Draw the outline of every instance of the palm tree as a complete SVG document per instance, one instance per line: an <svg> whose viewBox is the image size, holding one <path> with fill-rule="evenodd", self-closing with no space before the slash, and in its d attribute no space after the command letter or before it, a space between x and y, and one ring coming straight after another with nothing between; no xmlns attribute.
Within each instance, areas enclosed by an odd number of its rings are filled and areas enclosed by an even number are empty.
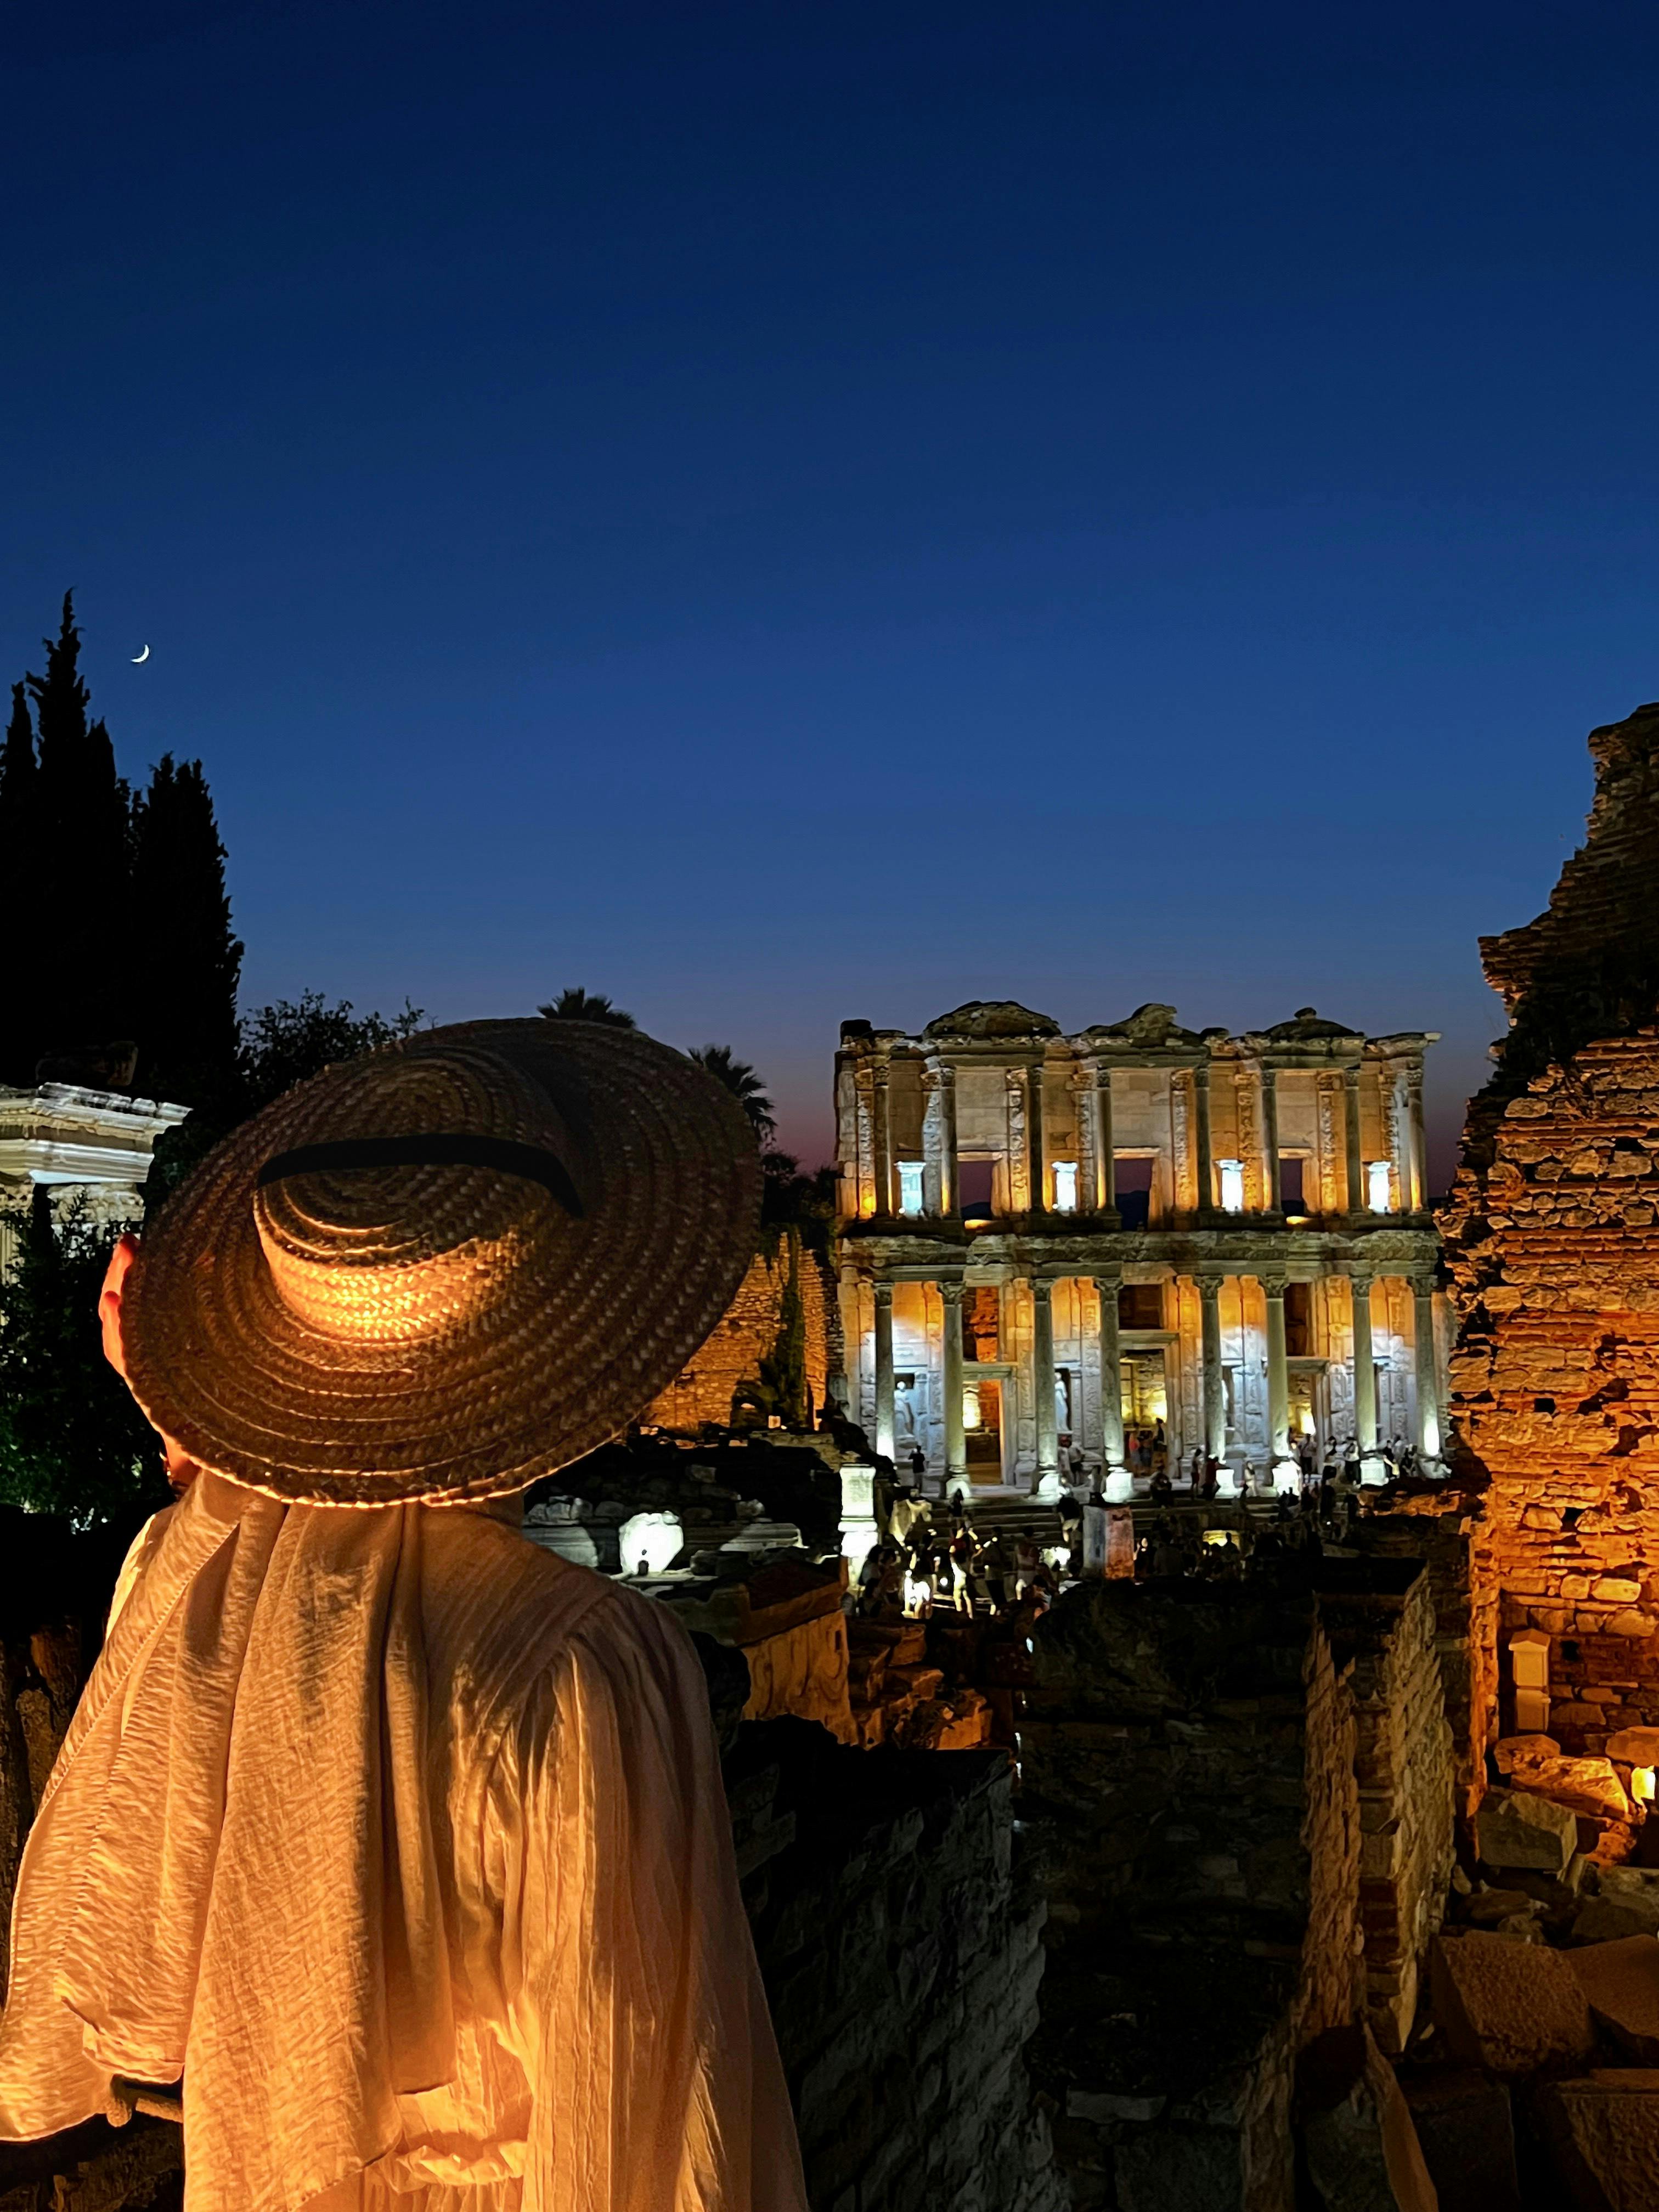
<svg viewBox="0 0 1659 2212"><path fill-rule="evenodd" d="M546 1018L577 1020L632 1030L636 1026L634 1016L615 1005L608 994L587 992L583 987L566 987L553 1002L538 1006L538 1012Z"/></svg>
<svg viewBox="0 0 1659 2212"><path fill-rule="evenodd" d="M735 1097L748 1119L757 1144L764 1145L777 1128L771 1100L763 1091L762 1079L751 1065L735 1059L730 1047L713 1044L691 1050L689 1056Z"/></svg>

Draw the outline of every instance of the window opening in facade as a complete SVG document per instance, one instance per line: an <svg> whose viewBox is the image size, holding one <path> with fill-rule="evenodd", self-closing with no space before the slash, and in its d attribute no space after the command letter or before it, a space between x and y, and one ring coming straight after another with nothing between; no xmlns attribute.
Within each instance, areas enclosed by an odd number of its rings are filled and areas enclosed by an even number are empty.
<svg viewBox="0 0 1659 2212"><path fill-rule="evenodd" d="M1244 1177L1242 1160L1224 1158L1217 1163L1219 1190L1219 1204L1222 1211L1233 1213L1242 1212L1244 1208Z"/></svg>
<svg viewBox="0 0 1659 2212"><path fill-rule="evenodd" d="M1054 1191L1053 1210L1058 1212L1075 1212L1078 1206L1078 1166L1075 1161L1056 1160L1053 1166Z"/></svg>
<svg viewBox="0 0 1659 2212"><path fill-rule="evenodd" d="M1385 1160L1372 1160L1365 1164L1367 1200L1368 1209L1376 1213L1387 1213L1392 1211L1389 1163Z"/></svg>
<svg viewBox="0 0 1659 2212"><path fill-rule="evenodd" d="M1291 1282L1286 1284L1284 1300L1286 1354L1291 1358L1311 1357L1315 1352L1312 1300L1314 1285L1306 1282Z"/></svg>
<svg viewBox="0 0 1659 2212"><path fill-rule="evenodd" d="M902 1159L896 1164L899 1185L899 1212L904 1215L920 1215L923 1211L923 1163L919 1160Z"/></svg>
<svg viewBox="0 0 1659 2212"><path fill-rule="evenodd" d="M969 1364L992 1364L999 1360L1000 1300L996 1285L974 1285L965 1292L963 1308L963 1356Z"/></svg>
<svg viewBox="0 0 1659 2212"><path fill-rule="evenodd" d="M958 1185L964 1224L970 1228L988 1224L994 1218L995 1163L988 1158L963 1158L958 1164Z"/></svg>
<svg viewBox="0 0 1659 2212"><path fill-rule="evenodd" d="M1118 1292L1119 1328L1135 1330L1158 1330L1164 1328L1164 1286L1160 1282L1123 1284Z"/></svg>
<svg viewBox="0 0 1659 2212"><path fill-rule="evenodd" d="M1145 1156L1117 1155L1115 1163L1115 1200L1122 1226L1127 1229L1144 1229L1150 1224L1151 1201L1155 1160Z"/></svg>
<svg viewBox="0 0 1659 2212"><path fill-rule="evenodd" d="M1306 1162L1301 1154L1280 1154L1279 1158L1279 1179L1281 1209L1289 1219L1303 1219L1307 1218L1309 1211L1304 1194L1304 1175Z"/></svg>

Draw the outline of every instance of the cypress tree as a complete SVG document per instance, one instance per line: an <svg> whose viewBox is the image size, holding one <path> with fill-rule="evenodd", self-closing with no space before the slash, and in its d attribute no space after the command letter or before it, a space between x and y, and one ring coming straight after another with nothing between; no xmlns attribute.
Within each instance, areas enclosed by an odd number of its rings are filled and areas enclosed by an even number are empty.
<svg viewBox="0 0 1659 2212"><path fill-rule="evenodd" d="M199 760L178 763L167 753L153 769L149 785L134 804L131 907L133 939L132 992L129 1019L141 1051L137 1082L144 1092L195 1106L216 1097L236 1073L239 1039L236 999L243 945L234 935L224 875L225 850L219 836L211 797Z"/></svg>
<svg viewBox="0 0 1659 2212"><path fill-rule="evenodd" d="M0 1083L27 1085L39 1052L38 968L33 957L21 951L25 939L33 943L43 923L39 902L42 888L37 819L38 776L33 728L23 684L13 686L12 714L0 754L0 884L16 932L13 957L0 965Z"/></svg>
<svg viewBox="0 0 1659 2212"><path fill-rule="evenodd" d="M122 1033L128 1011L127 910L130 869L130 795L115 769L113 751L105 725L87 720L89 695L77 667L81 641L74 619L72 593L66 593L58 637L46 640L46 672L27 678L38 724L37 841L51 914L37 932L40 1049L50 1051L106 1044Z"/></svg>

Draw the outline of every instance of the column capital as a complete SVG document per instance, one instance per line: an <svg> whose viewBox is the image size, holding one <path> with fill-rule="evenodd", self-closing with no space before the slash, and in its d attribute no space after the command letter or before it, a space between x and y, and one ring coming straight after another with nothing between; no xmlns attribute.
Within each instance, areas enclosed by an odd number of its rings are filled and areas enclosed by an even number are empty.
<svg viewBox="0 0 1659 2212"><path fill-rule="evenodd" d="M872 1085L884 1088L888 1085L890 1074L890 1060L884 1055L871 1061L868 1065L868 1073Z"/></svg>
<svg viewBox="0 0 1659 2212"><path fill-rule="evenodd" d="M1055 1279L1032 1276L1030 1279L1033 1297L1040 1303L1046 1304L1050 1301Z"/></svg>
<svg viewBox="0 0 1659 2212"><path fill-rule="evenodd" d="M893 1285L890 1280L873 1280L872 1287L877 1307L890 1307L893 1300Z"/></svg>
<svg viewBox="0 0 1659 2212"><path fill-rule="evenodd" d="M1218 1302L1224 1276L1222 1273L1212 1271L1194 1271L1194 1278L1201 1298L1206 1303Z"/></svg>
<svg viewBox="0 0 1659 2212"><path fill-rule="evenodd" d="M1268 1299L1282 1301L1287 1287L1288 1277L1283 1273L1257 1273L1257 1278L1264 1294Z"/></svg>
<svg viewBox="0 0 1659 2212"><path fill-rule="evenodd" d="M966 1285L960 1279L942 1280L937 1284L942 1300L948 1305L960 1306L964 1300Z"/></svg>
<svg viewBox="0 0 1659 2212"><path fill-rule="evenodd" d="M1210 1084L1211 1066L1210 1061L1206 1059L1193 1063L1189 1070L1196 1089L1207 1091Z"/></svg>
<svg viewBox="0 0 1659 2212"><path fill-rule="evenodd" d="M1103 1285L1115 1289L1121 1287L1123 1278L1121 1265L1109 1267L1097 1267L1092 1270L1090 1278L1098 1288Z"/></svg>
<svg viewBox="0 0 1659 2212"><path fill-rule="evenodd" d="M1358 1091L1361 1070L1359 1063L1352 1062L1345 1065L1342 1070L1343 1081L1346 1088L1352 1091Z"/></svg>

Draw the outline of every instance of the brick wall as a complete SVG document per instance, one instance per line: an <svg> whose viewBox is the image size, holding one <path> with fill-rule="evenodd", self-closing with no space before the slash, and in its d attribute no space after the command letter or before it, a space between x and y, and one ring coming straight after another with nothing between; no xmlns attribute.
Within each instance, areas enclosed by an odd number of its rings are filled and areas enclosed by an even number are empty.
<svg viewBox="0 0 1659 2212"><path fill-rule="evenodd" d="M725 1425L731 1422L734 1395L741 1386L757 1381L762 1359L771 1354L778 1336L790 1261L788 1241L781 1237L776 1250L755 1258L725 1315L685 1370L652 1402L642 1419L666 1428L695 1430L706 1424ZM811 1251L800 1250L798 1279L805 1324L805 1368L813 1409L823 1407L830 1362L829 1310L833 1302L821 1261Z"/></svg>
<svg viewBox="0 0 1659 2212"><path fill-rule="evenodd" d="M1355 1725L1354 1755L1360 1834L1358 1894L1365 1971L1367 2014L1379 2045L1391 2057L1402 2052L1414 2021L1427 1944L1440 1926L1453 1858L1454 1747L1438 1659L1437 1603L1430 1576L1419 1571L1398 1595L1382 1589L1321 1598L1322 1610L1345 1675Z"/></svg>
<svg viewBox="0 0 1659 2212"><path fill-rule="evenodd" d="M1474 1583L1491 1615L1470 1638L1476 1694L1471 1735L1478 1749L1516 1725L1505 1669L1509 1638L1527 1627L1549 1636L1550 1731L1568 1752L1601 1751L1609 1733L1632 1722L1659 1722L1659 909L1651 890L1659 861L1659 706L1591 735L1598 781L1585 844L1565 866L1544 916L1481 945L1488 977L1506 998L1512 1025L1492 1081L1471 1104L1463 1164L1441 1222L1460 1328L1450 1365L1451 1405L1467 1480L1484 1487L1481 1523L1470 1553Z"/></svg>
<svg viewBox="0 0 1659 2212"><path fill-rule="evenodd" d="M841 1750L821 1729L785 1720L743 1729L726 1763L740 1871L799 2130L812 2212L911 2212L927 2205L954 2212L1060 2212L1067 2199L1054 2170L1048 2128L1032 2100L1023 2049L1036 2024L1043 1905L1014 1854L1010 1765L1004 1753Z"/></svg>
<svg viewBox="0 0 1659 2212"><path fill-rule="evenodd" d="M1398 2051L1410 2027L1426 1944L1437 1925L1452 1855L1450 1733L1442 1712L1434 1595L1419 1565L1406 1561L1326 1561L1273 1585L1092 1583L1067 1595L1036 1631L1036 1677L1021 1729L1025 1820L1041 1838L1052 1917L1033 2075L1057 2108L1056 2157L1078 2208L1288 2208L1293 2200L1290 2117L1296 2057L1317 2036L1369 2013L1381 2039Z"/></svg>

